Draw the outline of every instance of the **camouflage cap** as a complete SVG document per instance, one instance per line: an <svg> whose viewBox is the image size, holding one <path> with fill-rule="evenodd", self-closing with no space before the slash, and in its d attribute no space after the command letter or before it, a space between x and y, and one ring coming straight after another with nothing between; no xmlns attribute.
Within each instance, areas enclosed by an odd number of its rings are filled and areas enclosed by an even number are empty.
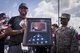
<svg viewBox="0 0 80 53"><path fill-rule="evenodd" d="M58 18L69 18L70 20L70 14L64 13L62 13L61 17Z"/></svg>

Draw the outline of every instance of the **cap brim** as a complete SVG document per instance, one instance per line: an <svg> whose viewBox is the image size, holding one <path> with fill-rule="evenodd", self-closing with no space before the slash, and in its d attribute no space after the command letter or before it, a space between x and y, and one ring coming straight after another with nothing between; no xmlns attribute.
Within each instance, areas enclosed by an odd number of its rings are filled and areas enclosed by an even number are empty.
<svg viewBox="0 0 80 53"><path fill-rule="evenodd" d="M25 7L27 9L29 8L25 6L21 6L18 8Z"/></svg>
<svg viewBox="0 0 80 53"><path fill-rule="evenodd" d="M58 17L61 18L67 18L65 17Z"/></svg>

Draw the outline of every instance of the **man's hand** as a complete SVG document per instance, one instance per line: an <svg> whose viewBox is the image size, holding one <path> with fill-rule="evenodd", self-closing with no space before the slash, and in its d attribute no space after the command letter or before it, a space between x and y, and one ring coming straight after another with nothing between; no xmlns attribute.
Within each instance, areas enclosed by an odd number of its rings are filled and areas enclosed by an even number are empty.
<svg viewBox="0 0 80 53"><path fill-rule="evenodd" d="M9 25L5 25L5 27L3 29L4 33L6 34L4 35L10 35L12 33L12 29L10 23Z"/></svg>
<svg viewBox="0 0 80 53"><path fill-rule="evenodd" d="M24 30L28 27L24 24L22 26L23 31Z"/></svg>
<svg viewBox="0 0 80 53"><path fill-rule="evenodd" d="M0 34L0 39L4 37L5 35L4 31L3 33L2 31Z"/></svg>

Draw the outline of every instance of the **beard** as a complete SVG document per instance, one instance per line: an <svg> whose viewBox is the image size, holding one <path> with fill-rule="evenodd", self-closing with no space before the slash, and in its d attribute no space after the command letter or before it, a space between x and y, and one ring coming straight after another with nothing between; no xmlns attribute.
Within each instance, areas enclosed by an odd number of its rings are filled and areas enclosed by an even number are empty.
<svg viewBox="0 0 80 53"><path fill-rule="evenodd" d="M22 16L26 16L27 12L22 12L20 13Z"/></svg>

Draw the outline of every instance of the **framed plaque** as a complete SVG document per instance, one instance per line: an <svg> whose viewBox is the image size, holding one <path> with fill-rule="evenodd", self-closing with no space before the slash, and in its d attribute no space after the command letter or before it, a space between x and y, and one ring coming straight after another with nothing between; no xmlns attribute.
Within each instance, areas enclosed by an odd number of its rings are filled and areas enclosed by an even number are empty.
<svg viewBox="0 0 80 53"><path fill-rule="evenodd" d="M49 18L28 18L27 21L27 27L25 35L26 41L25 39L25 44L23 45L34 46L43 46L52 45L52 40L51 27L51 19Z"/></svg>

